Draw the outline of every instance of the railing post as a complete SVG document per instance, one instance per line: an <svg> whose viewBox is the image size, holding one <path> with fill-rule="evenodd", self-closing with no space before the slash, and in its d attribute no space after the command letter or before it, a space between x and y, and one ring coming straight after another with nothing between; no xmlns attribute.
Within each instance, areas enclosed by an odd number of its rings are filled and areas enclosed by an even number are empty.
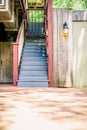
<svg viewBox="0 0 87 130"><path fill-rule="evenodd" d="M52 41L53 43L52 39L53 35L51 34L53 33L52 28L53 28L52 25L52 0L48 0L48 77L50 82L49 83L49 87L52 87L53 83L53 53L52 55L53 51L52 53L53 46L51 45L53 44Z"/></svg>
<svg viewBox="0 0 87 130"><path fill-rule="evenodd" d="M18 43L16 42L14 43L13 44L13 86L17 86L18 74Z"/></svg>

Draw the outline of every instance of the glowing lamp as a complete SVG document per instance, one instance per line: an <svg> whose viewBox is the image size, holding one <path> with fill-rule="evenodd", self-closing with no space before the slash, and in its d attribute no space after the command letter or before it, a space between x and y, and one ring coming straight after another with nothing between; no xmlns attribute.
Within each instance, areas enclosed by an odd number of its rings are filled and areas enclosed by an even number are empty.
<svg viewBox="0 0 87 130"><path fill-rule="evenodd" d="M66 38L68 37L69 33L69 29L67 24L66 21L63 25L63 37Z"/></svg>

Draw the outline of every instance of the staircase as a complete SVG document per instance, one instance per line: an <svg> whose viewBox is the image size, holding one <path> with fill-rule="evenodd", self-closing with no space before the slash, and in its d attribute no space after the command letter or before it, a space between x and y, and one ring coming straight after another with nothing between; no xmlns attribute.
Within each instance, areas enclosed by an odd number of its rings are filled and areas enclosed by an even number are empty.
<svg viewBox="0 0 87 130"><path fill-rule="evenodd" d="M23 51L23 53L20 67L19 74L18 86L23 87L48 87L48 70L47 59L47 55L45 41L44 39L31 39L27 38L26 41Z"/></svg>

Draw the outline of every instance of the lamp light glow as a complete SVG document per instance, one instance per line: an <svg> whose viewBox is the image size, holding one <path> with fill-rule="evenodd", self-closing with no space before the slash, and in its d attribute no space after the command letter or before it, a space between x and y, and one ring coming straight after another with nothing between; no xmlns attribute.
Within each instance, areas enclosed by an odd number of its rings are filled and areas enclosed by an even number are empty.
<svg viewBox="0 0 87 130"><path fill-rule="evenodd" d="M68 37L69 33L69 29L67 24L66 21L63 25L63 37L66 38Z"/></svg>

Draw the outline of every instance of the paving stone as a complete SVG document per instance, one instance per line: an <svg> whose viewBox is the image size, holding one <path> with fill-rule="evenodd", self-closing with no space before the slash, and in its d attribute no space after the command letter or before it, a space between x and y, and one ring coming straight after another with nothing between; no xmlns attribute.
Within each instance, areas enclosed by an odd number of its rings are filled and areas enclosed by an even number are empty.
<svg viewBox="0 0 87 130"><path fill-rule="evenodd" d="M22 88L14 87L11 85L0 85L0 130L87 130L87 88L42 88L43 87L35 88Z"/></svg>

